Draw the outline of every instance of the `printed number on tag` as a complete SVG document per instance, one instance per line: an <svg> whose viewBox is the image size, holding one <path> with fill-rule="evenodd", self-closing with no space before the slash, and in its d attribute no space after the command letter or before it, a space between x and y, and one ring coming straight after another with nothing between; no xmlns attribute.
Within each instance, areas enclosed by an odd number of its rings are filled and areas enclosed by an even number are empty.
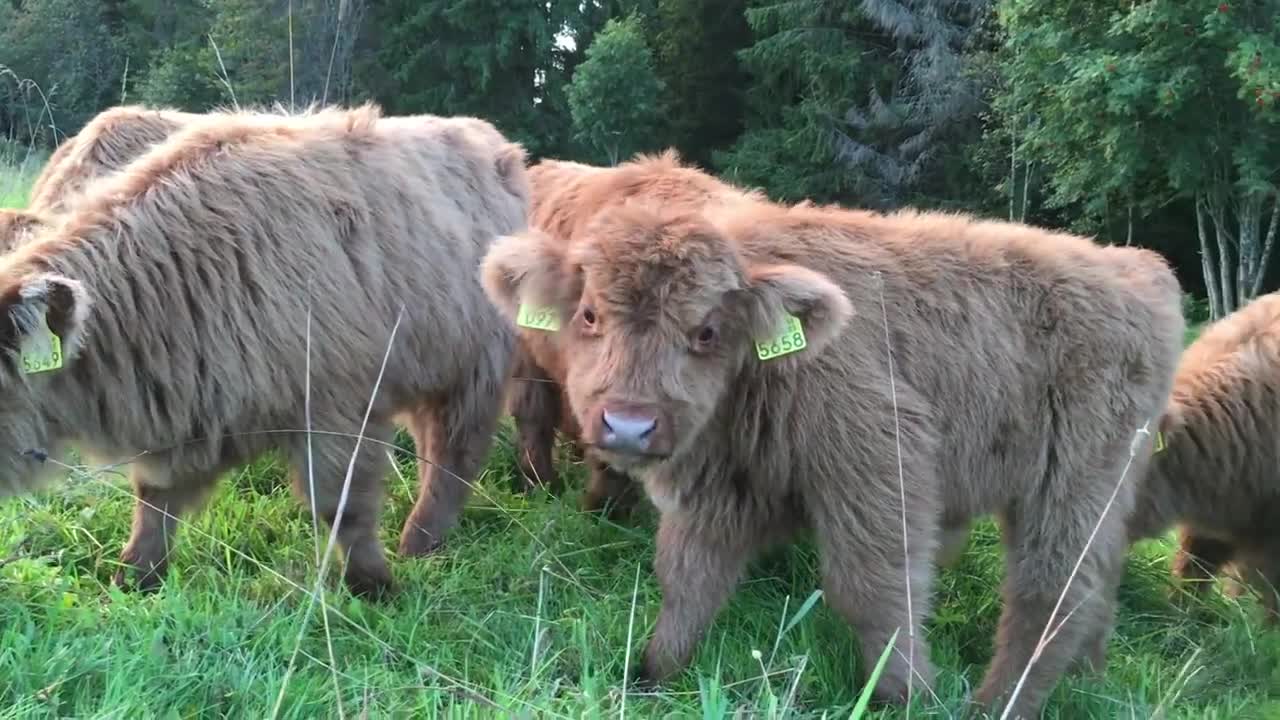
<svg viewBox="0 0 1280 720"><path fill-rule="evenodd" d="M60 338L45 326L37 329L33 335L27 337L22 341L20 351L22 367L25 374L32 374L60 369L63 364L63 357Z"/></svg>
<svg viewBox="0 0 1280 720"><path fill-rule="evenodd" d="M768 360L804 349L807 343L800 320L795 316L787 315L783 330L775 337L765 340L757 340L756 345L757 355L760 360Z"/></svg>
<svg viewBox="0 0 1280 720"><path fill-rule="evenodd" d="M517 325L528 328L556 332L560 327L557 310L552 307L532 307L521 303L517 318Z"/></svg>

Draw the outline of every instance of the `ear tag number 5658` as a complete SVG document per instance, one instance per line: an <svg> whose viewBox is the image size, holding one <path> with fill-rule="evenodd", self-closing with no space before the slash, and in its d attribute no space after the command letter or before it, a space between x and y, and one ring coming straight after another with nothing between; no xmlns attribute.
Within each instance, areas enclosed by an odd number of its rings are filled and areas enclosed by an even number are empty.
<svg viewBox="0 0 1280 720"><path fill-rule="evenodd" d="M796 317L788 314L782 330L775 337L756 341L756 347L757 355L760 360L765 361L802 350L808 345L800 320Z"/></svg>

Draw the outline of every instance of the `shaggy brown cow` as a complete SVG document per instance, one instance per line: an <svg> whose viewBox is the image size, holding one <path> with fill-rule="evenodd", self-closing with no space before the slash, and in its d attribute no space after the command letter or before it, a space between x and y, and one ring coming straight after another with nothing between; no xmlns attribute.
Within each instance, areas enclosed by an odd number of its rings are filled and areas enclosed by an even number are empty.
<svg viewBox="0 0 1280 720"><path fill-rule="evenodd" d="M27 210L0 210L0 252L7 252L35 236L41 227L52 224L54 216L65 211L93 180L117 171L180 128L203 116L166 109L150 109L138 106L119 106L101 112L87 123L80 133L59 145L33 183Z"/></svg>
<svg viewBox="0 0 1280 720"><path fill-rule="evenodd" d="M75 197L83 193L87 185L97 178L114 173L181 128L205 116L164 108L148 108L140 106L117 106L103 111L90 120L79 133L59 146L32 186L28 208L43 212L61 212L66 210Z"/></svg>
<svg viewBox="0 0 1280 720"><path fill-rule="evenodd" d="M639 155L629 162L607 168L551 159L541 161L528 170L533 192L530 225L565 241L578 236L589 219L603 209L638 196L669 206L680 205L694 207L710 203L730 203L764 199L760 193L737 188L697 169L683 165L674 149L655 155ZM560 483L551 460L556 429L575 443L580 433L562 393L564 367L555 336L538 329L520 328L520 345L507 404L516 424L519 468L528 485L546 485L558 491ZM587 456L590 475L581 507L592 511L610 507L613 514L625 513L638 498L634 483L595 458Z"/></svg>
<svg viewBox="0 0 1280 720"><path fill-rule="evenodd" d="M569 399L591 453L640 479L661 513L655 566L664 601L640 677L660 681L686 666L706 628L735 588L750 557L806 526L819 542L825 597L857 630L864 656L872 664L897 628L904 627L875 692L881 700L904 700L911 666L927 684L934 677L921 623L928 613L939 530L992 511L1001 517L1009 560L994 661L975 697L989 710L1005 705L1063 593L1056 621L1072 614L1031 668L1012 714L1031 718L1073 660L1106 644L1126 548L1124 519L1132 505L1132 483L1119 483L1136 445L1133 473L1140 477L1151 440L1135 432L1155 422L1168 397L1184 329L1178 281L1166 265L1152 282L1132 283L1110 255L1085 238L947 214L893 214L757 203L752 207L674 214L625 205L602 213L569 245L534 230L495 243L481 267L488 296L512 317L522 303L555 308ZM1083 552L1078 577L1066 582Z"/></svg>
<svg viewBox="0 0 1280 720"><path fill-rule="evenodd" d="M177 517L195 509L221 473L273 447L285 451L294 469L294 486L330 524L344 505L338 539L347 553L346 582L357 593L385 589L392 579L376 532L394 418L406 421L424 457L421 494L401 536L402 553L430 551L454 522L491 442L515 344L514 329L486 300L477 277L478 262L495 236L525 228L529 200L524 151L484 121L467 118L381 118L376 105L298 117L233 114L180 131L121 172L95 183L64 221L0 260L0 312L11 321L0 339L9 361L0 373L6 399L0 434L1 494L33 490L40 478L37 460L22 453L72 443L99 457L128 458L138 499L132 535L122 557L147 587L161 578ZM368 419L358 457L354 438ZM300 433L308 421L323 434ZM342 493L346 474L352 477L349 495Z"/></svg>
<svg viewBox="0 0 1280 720"><path fill-rule="evenodd" d="M1176 523L1181 540L1173 571L1184 578L1206 581L1232 563L1241 579L1260 593L1269 625L1280 622L1280 484L1275 475L1280 456L1276 438L1280 433L1280 292L1262 296L1208 327L1184 352L1176 373L1170 402L1161 424L1165 449L1155 455L1140 491L1130 527L1133 540L1158 536Z"/></svg>

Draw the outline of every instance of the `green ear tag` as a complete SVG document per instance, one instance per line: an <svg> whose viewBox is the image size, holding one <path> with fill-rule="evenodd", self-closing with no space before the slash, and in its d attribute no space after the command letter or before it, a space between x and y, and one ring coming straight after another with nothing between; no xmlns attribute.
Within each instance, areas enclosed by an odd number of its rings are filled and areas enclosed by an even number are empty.
<svg viewBox="0 0 1280 720"><path fill-rule="evenodd" d="M20 345L20 355L24 374L32 374L60 369L63 364L63 357L60 338L48 327L46 315L42 312L39 317L39 325L30 333L22 338Z"/></svg>
<svg viewBox="0 0 1280 720"><path fill-rule="evenodd" d="M517 325L522 327L553 332L560 330L560 325L556 309L550 306L532 307L525 304L521 304L518 311L517 320Z"/></svg>
<svg viewBox="0 0 1280 720"><path fill-rule="evenodd" d="M758 358L764 361L799 351L805 348L807 344L802 325L798 317L787 314L783 329L774 337L756 341L756 347Z"/></svg>
<svg viewBox="0 0 1280 720"><path fill-rule="evenodd" d="M1155 434L1153 454L1157 454L1165 450L1166 446L1164 437L1162 432L1158 431Z"/></svg>

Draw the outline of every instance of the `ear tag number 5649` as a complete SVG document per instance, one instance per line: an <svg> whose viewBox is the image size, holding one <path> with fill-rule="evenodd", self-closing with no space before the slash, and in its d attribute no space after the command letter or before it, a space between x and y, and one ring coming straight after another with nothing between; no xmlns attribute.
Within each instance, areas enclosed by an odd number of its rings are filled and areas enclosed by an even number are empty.
<svg viewBox="0 0 1280 720"><path fill-rule="evenodd" d="M765 361L802 350L808 345L800 320L796 317L788 314L782 330L774 337L756 341L756 347L757 355L760 360Z"/></svg>
<svg viewBox="0 0 1280 720"><path fill-rule="evenodd" d="M32 374L60 369L64 363L60 337L48 327L46 316L41 313L39 325L23 338L20 343L20 356L23 372L27 374Z"/></svg>

